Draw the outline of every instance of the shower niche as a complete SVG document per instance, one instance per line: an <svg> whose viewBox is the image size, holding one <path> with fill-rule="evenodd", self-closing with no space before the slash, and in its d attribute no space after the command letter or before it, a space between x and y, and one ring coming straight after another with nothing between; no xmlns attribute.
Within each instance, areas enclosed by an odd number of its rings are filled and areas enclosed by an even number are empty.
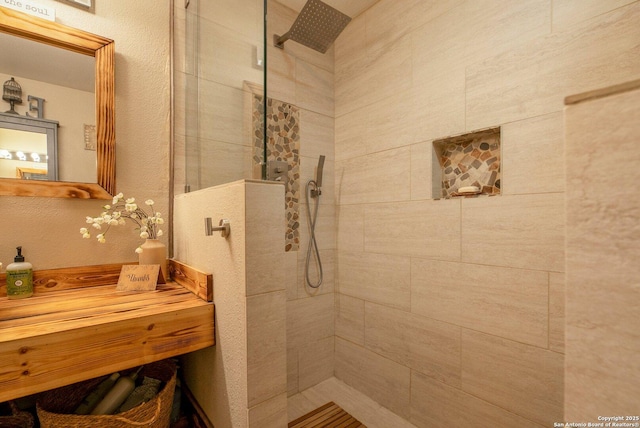
<svg viewBox="0 0 640 428"><path fill-rule="evenodd" d="M434 199L447 199L455 197L471 197L481 195L499 195L501 191L501 158L500 127L496 127L472 132L466 134L439 139L433 141L433 186L432 195Z"/></svg>

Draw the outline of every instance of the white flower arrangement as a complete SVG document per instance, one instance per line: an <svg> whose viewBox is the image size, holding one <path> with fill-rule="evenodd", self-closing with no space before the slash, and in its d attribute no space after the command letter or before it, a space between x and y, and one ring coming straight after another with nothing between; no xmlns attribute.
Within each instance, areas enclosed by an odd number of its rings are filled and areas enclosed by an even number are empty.
<svg viewBox="0 0 640 428"><path fill-rule="evenodd" d="M135 198L129 198L125 199L123 194L121 192L113 198L112 204L103 206L104 211L97 217L86 216L86 223L90 224L92 228L102 231L105 226L104 232L99 233L96 237L99 243L106 243L105 236L111 226L116 226L125 224L127 219L137 225L136 230L139 230L140 238L145 239L155 239L163 235L163 231L158 226L164 224L161 213L153 210L154 201L150 199L145 201L145 205L149 206L150 214L136 204ZM88 239L91 235L87 226L80 229L82 237ZM134 252L140 253L144 250L139 246Z"/></svg>

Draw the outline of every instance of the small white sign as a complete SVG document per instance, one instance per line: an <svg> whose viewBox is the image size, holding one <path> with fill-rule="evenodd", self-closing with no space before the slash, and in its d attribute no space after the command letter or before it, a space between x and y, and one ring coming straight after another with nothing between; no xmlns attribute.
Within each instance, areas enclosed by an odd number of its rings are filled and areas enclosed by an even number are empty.
<svg viewBox="0 0 640 428"><path fill-rule="evenodd" d="M41 5L30 0L0 0L0 6L26 13L35 16L51 21L55 21L55 9L53 8Z"/></svg>

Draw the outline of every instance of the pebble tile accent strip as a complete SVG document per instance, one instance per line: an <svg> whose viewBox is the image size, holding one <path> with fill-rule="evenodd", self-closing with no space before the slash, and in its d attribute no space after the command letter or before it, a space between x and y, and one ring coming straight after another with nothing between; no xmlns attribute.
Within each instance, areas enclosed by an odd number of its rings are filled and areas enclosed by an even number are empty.
<svg viewBox="0 0 640 428"><path fill-rule="evenodd" d="M275 160L280 161L286 161L288 165L287 179L285 183L285 213L287 226L285 240L285 251L298 251L300 243L299 229L300 225L299 205L300 199L300 162L299 158L300 140L300 120L299 109L294 105L273 99L267 97L267 109L266 113L267 127L267 161ZM262 96L254 95L253 106L253 133L254 137L253 154L254 163L260 164L263 154L262 137L263 131Z"/></svg>

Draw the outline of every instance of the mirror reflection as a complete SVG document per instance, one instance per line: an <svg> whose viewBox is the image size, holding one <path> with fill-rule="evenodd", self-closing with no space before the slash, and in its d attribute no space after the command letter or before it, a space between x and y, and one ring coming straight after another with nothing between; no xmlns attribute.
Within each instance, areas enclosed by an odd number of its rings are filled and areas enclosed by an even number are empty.
<svg viewBox="0 0 640 428"><path fill-rule="evenodd" d="M94 161L66 162L65 155L73 144L62 140L58 147L58 169L59 179L66 180L67 171L72 172L86 166L95 166L97 182L81 181L58 181L0 178L0 196L32 196L66 198L88 198L111 199L116 190L115 163L115 45L113 40L101 36L5 8L0 6L0 32L9 35L12 40L16 38L29 40L41 44L94 58L95 102L92 109L74 110L73 117L90 111L95 117L95 136L96 156ZM53 63L63 64L66 76L75 68L63 58L48 62L49 69L53 71ZM59 104L66 108L81 104L65 94ZM36 99L36 110L43 113L42 117L46 119L48 115L45 101L39 106ZM84 131L87 135L85 145L91 145L93 138L91 132ZM61 129L65 122L58 116ZM34 107L31 103L28 108L31 112ZM71 78L72 81L84 80L79 78ZM84 119L90 124L90 119L82 118L84 126ZM1 63L8 63L3 56ZM91 130L91 126L82 128ZM11 65L18 62L11 60Z"/></svg>
<svg viewBox="0 0 640 428"><path fill-rule="evenodd" d="M95 124L95 58L0 32L0 51L4 57L0 65L0 83L5 82L3 95L7 94L7 86L20 88L21 96L11 101L12 96L4 96L0 109L0 178L13 178L92 183L97 183L97 166Z"/></svg>

